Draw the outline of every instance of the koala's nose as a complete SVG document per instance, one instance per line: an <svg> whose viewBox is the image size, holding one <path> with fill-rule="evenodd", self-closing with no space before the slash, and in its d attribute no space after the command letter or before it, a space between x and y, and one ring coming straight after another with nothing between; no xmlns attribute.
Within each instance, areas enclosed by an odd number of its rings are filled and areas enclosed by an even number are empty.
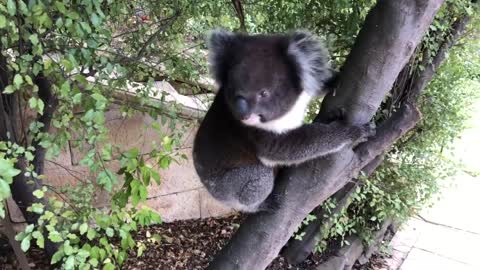
<svg viewBox="0 0 480 270"><path fill-rule="evenodd" d="M241 119L244 119L248 117L250 113L250 108L248 103L246 99L242 97L237 97L235 100L235 104L234 104L236 112Z"/></svg>

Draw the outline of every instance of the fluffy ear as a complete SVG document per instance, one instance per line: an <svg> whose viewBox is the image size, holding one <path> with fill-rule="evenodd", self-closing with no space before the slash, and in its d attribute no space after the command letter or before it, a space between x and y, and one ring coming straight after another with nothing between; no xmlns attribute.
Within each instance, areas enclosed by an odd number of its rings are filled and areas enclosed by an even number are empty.
<svg viewBox="0 0 480 270"><path fill-rule="evenodd" d="M296 31L290 35L288 50L288 54L292 57L297 64L303 89L313 95L320 95L324 89L324 85L332 76L332 71L328 63L328 53L323 44L315 35L305 31Z"/></svg>
<svg viewBox="0 0 480 270"><path fill-rule="evenodd" d="M231 54L233 45L236 37L234 33L221 29L216 29L211 31L208 35L207 45L209 52L209 58L210 70L218 84L222 84L225 78L225 74L227 73L229 56Z"/></svg>

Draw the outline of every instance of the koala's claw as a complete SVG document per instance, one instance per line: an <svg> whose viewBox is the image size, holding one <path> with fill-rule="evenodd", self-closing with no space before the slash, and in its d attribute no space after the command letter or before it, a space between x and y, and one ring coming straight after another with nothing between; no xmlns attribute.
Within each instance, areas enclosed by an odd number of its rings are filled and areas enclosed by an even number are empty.
<svg viewBox="0 0 480 270"><path fill-rule="evenodd" d="M362 127L364 131L365 137L371 137L376 135L376 128L375 123L371 122L367 123L369 124L366 124Z"/></svg>
<svg viewBox="0 0 480 270"><path fill-rule="evenodd" d="M356 144L358 144L367 141L369 137L371 137L375 135L376 133L376 128L374 123L367 123L360 127L360 135L358 139L355 143Z"/></svg>

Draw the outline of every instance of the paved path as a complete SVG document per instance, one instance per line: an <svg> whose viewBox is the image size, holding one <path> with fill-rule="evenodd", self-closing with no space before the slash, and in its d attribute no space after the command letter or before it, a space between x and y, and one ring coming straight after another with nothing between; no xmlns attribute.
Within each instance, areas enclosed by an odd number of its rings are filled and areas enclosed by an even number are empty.
<svg viewBox="0 0 480 270"><path fill-rule="evenodd" d="M469 123L471 127L464 132L461 138L457 141L455 155L461 158L465 166L465 171L450 179L450 185L443 186L443 195L433 208L425 209L419 216L412 218L400 232L391 241L392 257L389 261L390 270L480 270L480 176L470 172L480 172L480 103L478 103L473 117Z"/></svg>

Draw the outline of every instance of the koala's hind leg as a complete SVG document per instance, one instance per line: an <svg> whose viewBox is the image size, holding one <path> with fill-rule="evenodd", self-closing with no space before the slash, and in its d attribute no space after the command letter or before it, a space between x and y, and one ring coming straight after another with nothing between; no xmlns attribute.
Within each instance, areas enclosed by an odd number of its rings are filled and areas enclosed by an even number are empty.
<svg viewBox="0 0 480 270"><path fill-rule="evenodd" d="M231 169L221 175L214 180L216 186L212 189L209 189L213 196L235 209L246 212L255 212L272 191L274 183L274 174L272 169L259 164L258 164Z"/></svg>

